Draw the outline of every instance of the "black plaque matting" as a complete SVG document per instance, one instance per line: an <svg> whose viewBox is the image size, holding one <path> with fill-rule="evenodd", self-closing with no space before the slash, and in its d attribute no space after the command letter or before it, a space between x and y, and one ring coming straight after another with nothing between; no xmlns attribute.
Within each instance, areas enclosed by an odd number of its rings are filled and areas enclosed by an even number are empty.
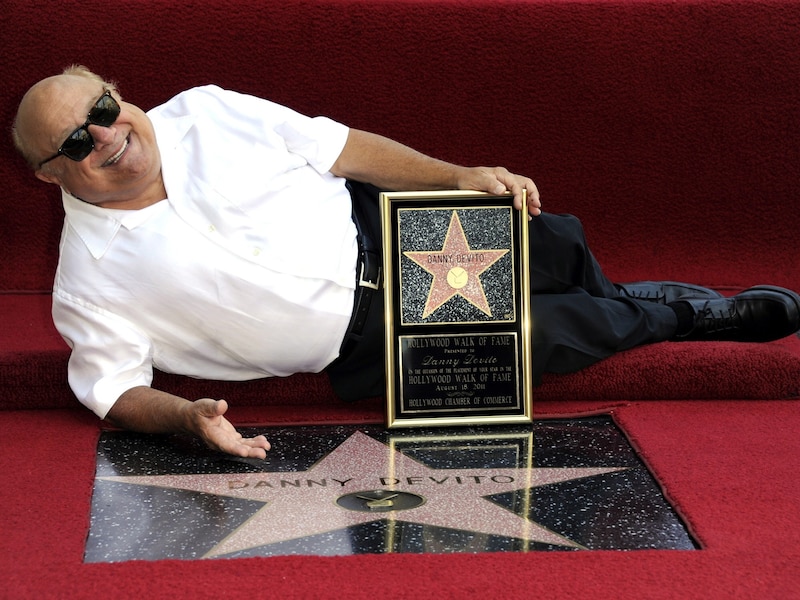
<svg viewBox="0 0 800 600"><path fill-rule="evenodd" d="M381 197L384 243L385 298L386 302L387 423L388 427L436 426L496 423L530 422L532 418L531 330L527 214L514 209L511 194L497 196L476 192L446 191L438 192L384 192Z"/></svg>

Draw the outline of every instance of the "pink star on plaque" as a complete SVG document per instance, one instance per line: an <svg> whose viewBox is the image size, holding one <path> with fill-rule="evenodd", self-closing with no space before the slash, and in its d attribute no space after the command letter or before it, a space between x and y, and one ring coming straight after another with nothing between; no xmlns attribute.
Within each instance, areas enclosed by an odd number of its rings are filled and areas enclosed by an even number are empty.
<svg viewBox="0 0 800 600"><path fill-rule="evenodd" d="M459 295L472 304L488 316L492 314L479 276L506 254L508 249L486 249L474 250L470 248L457 212L453 210L443 247L440 251L405 251L404 255L433 276L433 280L421 318L426 318L454 296Z"/></svg>
<svg viewBox="0 0 800 600"><path fill-rule="evenodd" d="M205 554L205 558L217 557L256 547L309 536L384 519L444 527L515 538L573 548L583 548L580 544L523 517L485 498L487 495L532 488L624 470L627 467L565 468L538 468L534 467L445 469L431 468L360 432L356 432L333 451L306 471L217 474L143 476L111 476L98 479L132 484L197 491L208 494L261 501L264 506Z"/></svg>

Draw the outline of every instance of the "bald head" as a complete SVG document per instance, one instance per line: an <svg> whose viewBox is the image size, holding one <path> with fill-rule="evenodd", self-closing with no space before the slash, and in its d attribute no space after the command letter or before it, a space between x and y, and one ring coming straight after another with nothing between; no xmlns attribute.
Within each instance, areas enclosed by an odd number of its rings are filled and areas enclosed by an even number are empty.
<svg viewBox="0 0 800 600"><path fill-rule="evenodd" d="M87 91L91 94L96 90L108 89L116 92L116 85L103 79L83 66L74 65L69 67L61 74L43 79L30 88L21 101L12 129L12 134L15 145L26 160L33 168L37 168L40 162L52 153L54 135L64 133L63 138L55 145L56 149L70 132L61 132L65 108L69 103L79 101Z"/></svg>

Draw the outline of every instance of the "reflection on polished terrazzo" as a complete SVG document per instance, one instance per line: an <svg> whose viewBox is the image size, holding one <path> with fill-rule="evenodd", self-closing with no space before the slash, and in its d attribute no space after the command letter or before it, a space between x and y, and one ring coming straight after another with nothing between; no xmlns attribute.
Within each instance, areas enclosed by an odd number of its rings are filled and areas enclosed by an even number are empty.
<svg viewBox="0 0 800 600"><path fill-rule="evenodd" d="M211 452L194 440L120 432L104 432L99 441L90 530L85 553L85 562L112 562L130 560L225 558L295 554L328 555L401 552L414 553L569 551L601 549L694 549L698 548L661 493L659 487L610 418L537 421L534 425L396 430L388 431L378 425L244 428L245 435L266 434L273 447L266 460L240 459Z"/></svg>

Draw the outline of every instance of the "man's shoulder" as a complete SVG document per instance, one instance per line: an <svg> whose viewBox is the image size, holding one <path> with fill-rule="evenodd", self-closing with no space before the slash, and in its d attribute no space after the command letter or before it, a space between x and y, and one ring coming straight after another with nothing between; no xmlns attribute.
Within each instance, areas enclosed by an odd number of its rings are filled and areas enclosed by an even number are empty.
<svg viewBox="0 0 800 600"><path fill-rule="evenodd" d="M148 111L148 116L161 116L165 118L171 118L184 116L194 113L205 106L209 106L218 105L225 102L225 97L229 95L228 91L216 85L211 84L191 88L179 93L160 105Z"/></svg>

